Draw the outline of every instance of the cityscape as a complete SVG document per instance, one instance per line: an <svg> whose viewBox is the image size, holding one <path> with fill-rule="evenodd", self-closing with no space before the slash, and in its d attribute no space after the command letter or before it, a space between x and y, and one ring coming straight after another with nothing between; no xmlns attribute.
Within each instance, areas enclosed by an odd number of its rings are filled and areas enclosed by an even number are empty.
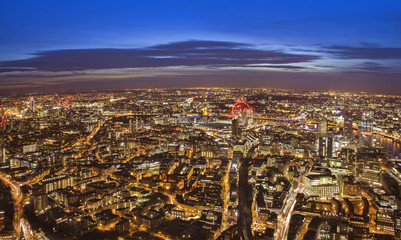
<svg viewBox="0 0 401 240"><path fill-rule="evenodd" d="M308 0L252 1L230 0L156 0L148 1L72 0L64 1L0 0L0 240L401 240L401 0L330 1Z"/></svg>
<svg viewBox="0 0 401 240"><path fill-rule="evenodd" d="M401 130L401 96L380 94L281 89L191 88L171 88L166 89L137 89L114 91L89 91L69 94L65 93L2 96L1 146L0 239L275 239L401 239L401 233Z"/></svg>

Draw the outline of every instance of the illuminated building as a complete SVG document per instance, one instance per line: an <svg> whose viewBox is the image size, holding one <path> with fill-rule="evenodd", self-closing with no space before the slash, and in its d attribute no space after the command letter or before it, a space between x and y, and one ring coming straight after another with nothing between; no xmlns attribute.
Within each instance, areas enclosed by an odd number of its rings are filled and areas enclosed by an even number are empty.
<svg viewBox="0 0 401 240"><path fill-rule="evenodd" d="M318 138L318 155L322 157L332 157L333 155L333 136L329 134L325 133L327 134L321 134Z"/></svg>
<svg viewBox="0 0 401 240"><path fill-rule="evenodd" d="M6 166L7 165L5 153L5 148L2 146L0 149L0 167Z"/></svg>
<svg viewBox="0 0 401 240"><path fill-rule="evenodd" d="M41 214L48 209L48 198L46 194L38 194L33 196L33 203L35 214Z"/></svg>
<svg viewBox="0 0 401 240"><path fill-rule="evenodd" d="M50 192L54 190L61 189L65 188L69 186L73 186L73 178L72 176L62 175L57 175L59 176L54 176L43 180L42 183L43 186L46 193Z"/></svg>
<svg viewBox="0 0 401 240"><path fill-rule="evenodd" d="M0 151L0 168L8 164L6 162L5 147L5 141L4 137L5 127L3 117L2 120L1 124L1 128Z"/></svg>
<svg viewBox="0 0 401 240"><path fill-rule="evenodd" d="M285 239L301 239L307 230L310 216L320 215L320 228L312 228L318 238L347 239L348 226L354 228L355 236L374 236L369 230L401 235L401 217L396 216L400 208L399 198L401 190L401 168L397 161L389 161L386 149L377 147L385 138L385 143L394 143L388 136L395 137L400 126L397 101L392 98L362 96L355 102L351 101L348 107L354 109L355 113L339 111L349 99L347 94L313 92L306 99L302 91L237 90L223 89L225 97L210 94L206 99L202 94L203 90L167 90L116 92L113 98L103 92L85 93L75 95L50 97L35 96L36 113L32 114L26 96L19 102L9 97L7 108L8 120L13 121L13 127L6 128L4 141L7 147L7 168L2 175L13 181L17 188L22 182L23 202L37 214L59 222L48 224L57 231L62 225L78 221L81 226L80 235L97 229L115 231L116 237L124 237L128 224L133 229L154 234L152 227L183 224L183 230L192 224L214 234L213 239L235 236L241 222L241 208L249 206L252 214L251 225L257 239L272 239L274 234ZM303 225L290 231L286 238L278 226L292 221L291 217L298 214L308 217ZM360 137L374 130L382 135L371 147L365 149ZM248 95L255 113L245 104L238 104L232 110L232 103L243 92ZM252 189L248 204L240 203L245 189ZM343 132L345 137L340 137L344 117L350 120ZM352 140L352 121L360 126ZM363 112L374 112L375 119L363 118ZM158 234L167 238L175 238L162 230ZM270 231L271 238L256 234ZM107 208L111 211L94 216ZM376 105L381 107L374 110L366 110ZM369 199L360 204L361 196ZM394 217L395 229L390 228ZM253 125L244 126L252 119ZM288 217L280 215L286 210ZM244 180L244 188L239 185Z"/></svg>
<svg viewBox="0 0 401 240"><path fill-rule="evenodd" d="M348 110L347 110L344 115L344 128L343 133L344 131L344 137L350 139L352 138L353 126L352 115L352 111Z"/></svg>
<svg viewBox="0 0 401 240"><path fill-rule="evenodd" d="M376 229L380 231L393 232L394 232L394 222L393 218L390 214L386 213L378 213L376 217Z"/></svg>
<svg viewBox="0 0 401 240"><path fill-rule="evenodd" d="M364 145L368 146L370 146L372 145L373 135L373 119L370 118L370 116L364 113L358 127L358 131L360 138L359 142L360 140Z"/></svg>
<svg viewBox="0 0 401 240"><path fill-rule="evenodd" d="M332 175L309 175L305 177L305 193L310 196L315 196L321 198L329 198L338 197L340 193L339 184L338 186L337 179Z"/></svg>
<svg viewBox="0 0 401 240"><path fill-rule="evenodd" d="M375 183L379 183L381 170L380 166L377 162L373 161L366 161L365 166L364 166L361 178L363 181Z"/></svg>
<svg viewBox="0 0 401 240"><path fill-rule="evenodd" d="M0 233L0 240L13 240L17 239L17 237L15 231L3 231L1 232Z"/></svg>
<svg viewBox="0 0 401 240"><path fill-rule="evenodd" d="M31 98L30 101L30 108L33 113L35 110L35 100L32 96Z"/></svg>
<svg viewBox="0 0 401 240"><path fill-rule="evenodd" d="M233 138L234 137L238 137L240 133L239 125L239 121L238 118L234 118L232 121L232 127L231 125L232 129L231 130Z"/></svg>
<svg viewBox="0 0 401 240"><path fill-rule="evenodd" d="M36 150L36 144L32 144L30 145L24 145L23 148L23 152L24 154L32 152L35 152Z"/></svg>
<svg viewBox="0 0 401 240"><path fill-rule="evenodd" d="M135 132L135 128L134 123L132 118L130 118L129 123L129 130L131 133Z"/></svg>
<svg viewBox="0 0 401 240"><path fill-rule="evenodd" d="M321 121L320 121L318 126L320 134L321 133L327 133L327 120L323 120Z"/></svg>
<svg viewBox="0 0 401 240"><path fill-rule="evenodd" d="M175 209L171 209L173 210L167 212L166 216L171 219L179 218L180 219L186 219L185 215L185 211Z"/></svg>
<svg viewBox="0 0 401 240"><path fill-rule="evenodd" d="M4 211L0 211L0 230L1 232L4 228L5 227L4 222L4 216L5 212Z"/></svg>

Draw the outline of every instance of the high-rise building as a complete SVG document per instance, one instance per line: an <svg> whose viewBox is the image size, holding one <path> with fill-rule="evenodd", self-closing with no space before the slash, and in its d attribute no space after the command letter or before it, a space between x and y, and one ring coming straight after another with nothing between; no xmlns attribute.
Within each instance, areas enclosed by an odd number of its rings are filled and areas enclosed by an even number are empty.
<svg viewBox="0 0 401 240"><path fill-rule="evenodd" d="M318 128L320 133L327 133L327 121L325 120L323 120L319 122Z"/></svg>
<svg viewBox="0 0 401 240"><path fill-rule="evenodd" d="M2 124L1 129L1 134L0 138L1 136L0 143L0 165L4 165L6 164L5 147L4 130L4 123L0 123Z"/></svg>
<svg viewBox="0 0 401 240"><path fill-rule="evenodd" d="M373 120L370 116L370 115L364 113L362 116L362 118L358 127L358 133L360 137L360 139L359 139L362 144L368 147L372 146L373 136Z"/></svg>
<svg viewBox="0 0 401 240"><path fill-rule="evenodd" d="M6 164L6 160L5 151L4 145L2 142L0 150L0 165L2 165ZM3 140L1 141L3 142Z"/></svg>
<svg viewBox="0 0 401 240"><path fill-rule="evenodd" d="M135 126L134 122L132 118L130 118L129 123L129 130L131 133L135 132Z"/></svg>
<svg viewBox="0 0 401 240"><path fill-rule="evenodd" d="M332 157L333 153L333 136L329 134L323 134L319 136L318 141L318 155L321 157Z"/></svg>
<svg viewBox="0 0 401 240"><path fill-rule="evenodd" d="M232 121L232 136L235 137L239 136L240 135L239 122L238 118L234 118Z"/></svg>
<svg viewBox="0 0 401 240"><path fill-rule="evenodd" d="M353 126L352 115L352 111L348 110L347 112L346 110L343 116L344 118L344 127L343 134L345 138L351 139L352 137Z"/></svg>
<svg viewBox="0 0 401 240"><path fill-rule="evenodd" d="M32 112L35 111L35 101L33 97L31 97L30 102L30 108Z"/></svg>
<svg viewBox="0 0 401 240"><path fill-rule="evenodd" d="M44 212L48 207L48 198L46 194L40 194L33 196L33 200L34 210L36 214L40 214Z"/></svg>

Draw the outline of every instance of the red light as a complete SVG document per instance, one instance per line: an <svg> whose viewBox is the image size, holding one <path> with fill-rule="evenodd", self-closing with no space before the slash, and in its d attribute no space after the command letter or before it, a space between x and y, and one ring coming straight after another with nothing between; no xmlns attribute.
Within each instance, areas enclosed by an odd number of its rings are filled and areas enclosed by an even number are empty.
<svg viewBox="0 0 401 240"><path fill-rule="evenodd" d="M237 115L236 112L242 112L246 109L248 109L252 110L252 108L245 102L236 102L232 108L232 110L231 111L233 116L236 116Z"/></svg>

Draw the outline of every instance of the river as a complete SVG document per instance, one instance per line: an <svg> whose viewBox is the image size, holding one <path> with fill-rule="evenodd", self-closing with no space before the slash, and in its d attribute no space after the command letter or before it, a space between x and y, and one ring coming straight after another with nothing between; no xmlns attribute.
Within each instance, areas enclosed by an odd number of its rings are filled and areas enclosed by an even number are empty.
<svg viewBox="0 0 401 240"><path fill-rule="evenodd" d="M374 134L374 139L376 139L377 143L378 143L390 152L390 158L393 159L397 158L401 160L401 143L399 142L394 141L393 139L376 134Z"/></svg>

